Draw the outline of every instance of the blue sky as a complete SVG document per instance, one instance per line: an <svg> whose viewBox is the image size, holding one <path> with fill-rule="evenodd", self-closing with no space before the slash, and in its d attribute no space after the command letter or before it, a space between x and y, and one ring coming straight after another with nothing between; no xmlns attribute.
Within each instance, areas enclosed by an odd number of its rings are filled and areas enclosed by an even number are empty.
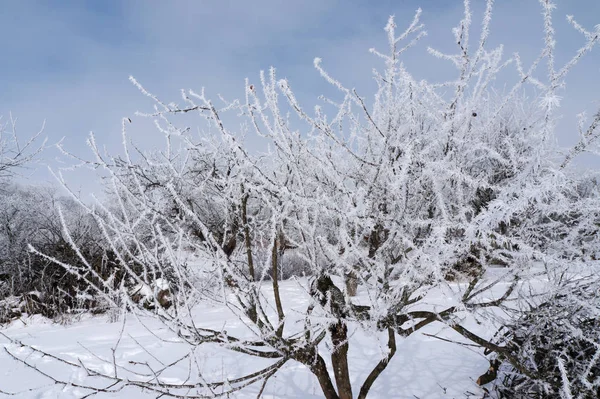
<svg viewBox="0 0 600 399"><path fill-rule="evenodd" d="M461 19L462 0L380 0L374 1L342 0L299 1L267 0L240 1L226 0L87 0L20 0L3 2L0 17L0 114L18 116L20 132L25 135L46 120L46 132L52 142L64 137L66 147L82 156L87 154L85 139L91 130L110 151L118 151L121 117L132 116L136 110L148 111L152 104L127 81L130 74L167 102L178 100L180 88L199 90L204 85L208 92L232 98L242 96L245 76L257 82L259 70L274 66L299 92L298 97L311 105L326 88L311 64L314 57L322 57L328 70L346 84L369 94L371 69L379 65L377 59L367 52L370 47L385 48L384 28L389 15L395 14L400 27L411 20L414 10L421 6L428 36L418 48L407 54L407 63L420 78L440 79L453 70L447 64L426 54L427 46L451 51L453 43L450 29ZM518 50L526 63L531 60L543 43L541 10L537 0L497 0L492 30L491 44L504 43L507 56ZM565 117L559 126L559 140L563 145L575 141L573 114L585 110L592 114L600 102L600 48L596 48L567 80L566 98L575 98L564 104ZM580 23L589 29L600 23L600 0L556 0L557 58L559 63L567 61L584 39L566 24L565 15L573 14ZM135 141L152 144L156 135L141 124L131 132ZM475 27L483 5L483 0L473 0ZM85 191L93 186L74 174L76 183ZM48 174L39 169L30 180L48 179ZM56 152L48 151L48 163L56 167Z"/></svg>

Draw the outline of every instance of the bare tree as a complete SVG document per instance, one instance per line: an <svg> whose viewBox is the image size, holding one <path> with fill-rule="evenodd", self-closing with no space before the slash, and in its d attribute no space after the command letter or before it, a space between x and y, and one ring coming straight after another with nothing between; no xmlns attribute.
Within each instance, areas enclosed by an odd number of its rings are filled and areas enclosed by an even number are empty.
<svg viewBox="0 0 600 399"><path fill-rule="evenodd" d="M46 139L42 140L44 125L39 132L25 139L20 139L17 133L17 120L11 116L7 121L0 117L0 179L6 178L14 175L16 170L23 167L35 159L42 151L46 144Z"/></svg>

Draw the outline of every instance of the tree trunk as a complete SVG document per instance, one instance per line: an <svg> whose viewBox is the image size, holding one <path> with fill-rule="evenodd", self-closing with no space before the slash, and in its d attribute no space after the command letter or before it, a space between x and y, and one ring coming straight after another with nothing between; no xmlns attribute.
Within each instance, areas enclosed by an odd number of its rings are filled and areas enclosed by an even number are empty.
<svg viewBox="0 0 600 399"><path fill-rule="evenodd" d="M316 376L318 380L324 395L326 399L342 399L338 395L333 385L328 372L327 367L324 360L318 353L312 362L300 361L303 363L307 364L312 373Z"/></svg>
<svg viewBox="0 0 600 399"><path fill-rule="evenodd" d="M358 277L357 277L355 272L352 271L346 274L345 275L345 279L346 291L348 296L352 297L356 296L357 292L358 284Z"/></svg>
<svg viewBox="0 0 600 399"><path fill-rule="evenodd" d="M392 358L396 354L396 349L395 333L392 328L388 328L388 345L389 351L387 355L378 363L368 376L362 386L359 392L358 399L366 399L369 391L375 381L386 368Z"/></svg>
<svg viewBox="0 0 600 399"><path fill-rule="evenodd" d="M272 253L272 282L275 302L278 315L279 326L276 332L276 335L281 338L283 336L284 322L285 315L281 301L278 282L278 241L279 240L275 239L273 244Z"/></svg>
<svg viewBox="0 0 600 399"><path fill-rule="evenodd" d="M248 195L246 193L242 200L242 221L244 228L244 234L246 254L247 256L248 269L250 281L255 281L255 272L253 260L252 247L251 239L250 234L250 230L248 225L247 210Z"/></svg>
<svg viewBox="0 0 600 399"><path fill-rule="evenodd" d="M331 336L334 349L331 357L335 379L340 399L352 399L352 387L349 374L347 353L349 347L348 342L347 327L343 322L339 321L339 322L330 327Z"/></svg>
<svg viewBox="0 0 600 399"><path fill-rule="evenodd" d="M253 283L255 280L255 272L253 258L251 237L250 236L250 229L248 224L247 211L247 204L249 195L245 194L242 199L242 220L244 233L245 245L248 267L249 278ZM249 299L249 303L245 310L247 315L251 321L261 327L261 326L256 307L256 299L251 295Z"/></svg>

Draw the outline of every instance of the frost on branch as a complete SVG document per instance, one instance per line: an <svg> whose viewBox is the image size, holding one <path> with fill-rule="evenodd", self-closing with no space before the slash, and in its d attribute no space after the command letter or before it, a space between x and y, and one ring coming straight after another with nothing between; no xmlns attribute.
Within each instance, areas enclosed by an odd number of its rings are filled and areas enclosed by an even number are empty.
<svg viewBox="0 0 600 399"><path fill-rule="evenodd" d="M502 328L502 339L511 355L520 360L518 367L511 365L504 367L498 389L499 397L506 398L596 398L600 396L600 302L598 296L598 271L594 270L595 275L585 278L579 277L560 286L559 291L534 305L520 317Z"/></svg>
<svg viewBox="0 0 600 399"><path fill-rule="evenodd" d="M47 140L42 140L43 125L39 132L27 138L19 137L17 133L17 120L10 115L10 119L0 117L0 180L13 176L16 170L25 166L37 158L45 146Z"/></svg>

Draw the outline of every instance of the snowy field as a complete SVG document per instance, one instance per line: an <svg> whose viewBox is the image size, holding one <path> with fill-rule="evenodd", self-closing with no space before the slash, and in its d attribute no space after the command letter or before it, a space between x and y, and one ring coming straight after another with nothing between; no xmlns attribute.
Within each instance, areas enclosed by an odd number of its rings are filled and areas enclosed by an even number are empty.
<svg viewBox="0 0 600 399"><path fill-rule="evenodd" d="M7 337L75 363L81 362L91 369L101 370L113 376L113 350L118 375L123 376L133 370L143 374L146 361L156 369L160 368L159 358L165 365L189 354L189 347L177 341L166 328L150 318L137 318L131 316L111 323L107 316L90 317L65 325L55 324L38 316L16 321L2 329L0 361L0 389L9 393L17 393L16 398L81 398L90 392L75 386L80 383L90 383L91 379L83 369L66 366L9 341ZM397 338L398 349L387 368L372 388L369 398L481 398L484 394L474 381L486 370L488 363L480 349L449 343L427 335L432 334L451 339L460 340L459 336L438 323L434 323L405 339ZM193 356L206 382L238 377L267 366L273 362L227 351L212 344L207 344L197 349ZM316 378L300 363L288 361L281 370L269 379L262 394L262 398L321 398L322 394ZM355 385L360 384L386 351L384 336L368 336L355 331L351 338L349 357L350 371ZM225 330L230 333L242 334L247 327L225 307L215 306L198 310L197 320L201 321L203 327ZM283 304L291 318L295 309L302 310L307 307L306 279L281 282ZM187 377L191 355L161 375L162 381L183 382ZM100 393L96 397L154 398L157 394L129 387L115 393ZM73 383L67 387L55 383L29 367L12 359L6 349L43 371ZM263 385L260 381L231 396L238 398L255 398ZM431 302L444 303L452 299L440 295ZM329 349L323 344L324 353ZM491 333L478 331L484 335Z"/></svg>

